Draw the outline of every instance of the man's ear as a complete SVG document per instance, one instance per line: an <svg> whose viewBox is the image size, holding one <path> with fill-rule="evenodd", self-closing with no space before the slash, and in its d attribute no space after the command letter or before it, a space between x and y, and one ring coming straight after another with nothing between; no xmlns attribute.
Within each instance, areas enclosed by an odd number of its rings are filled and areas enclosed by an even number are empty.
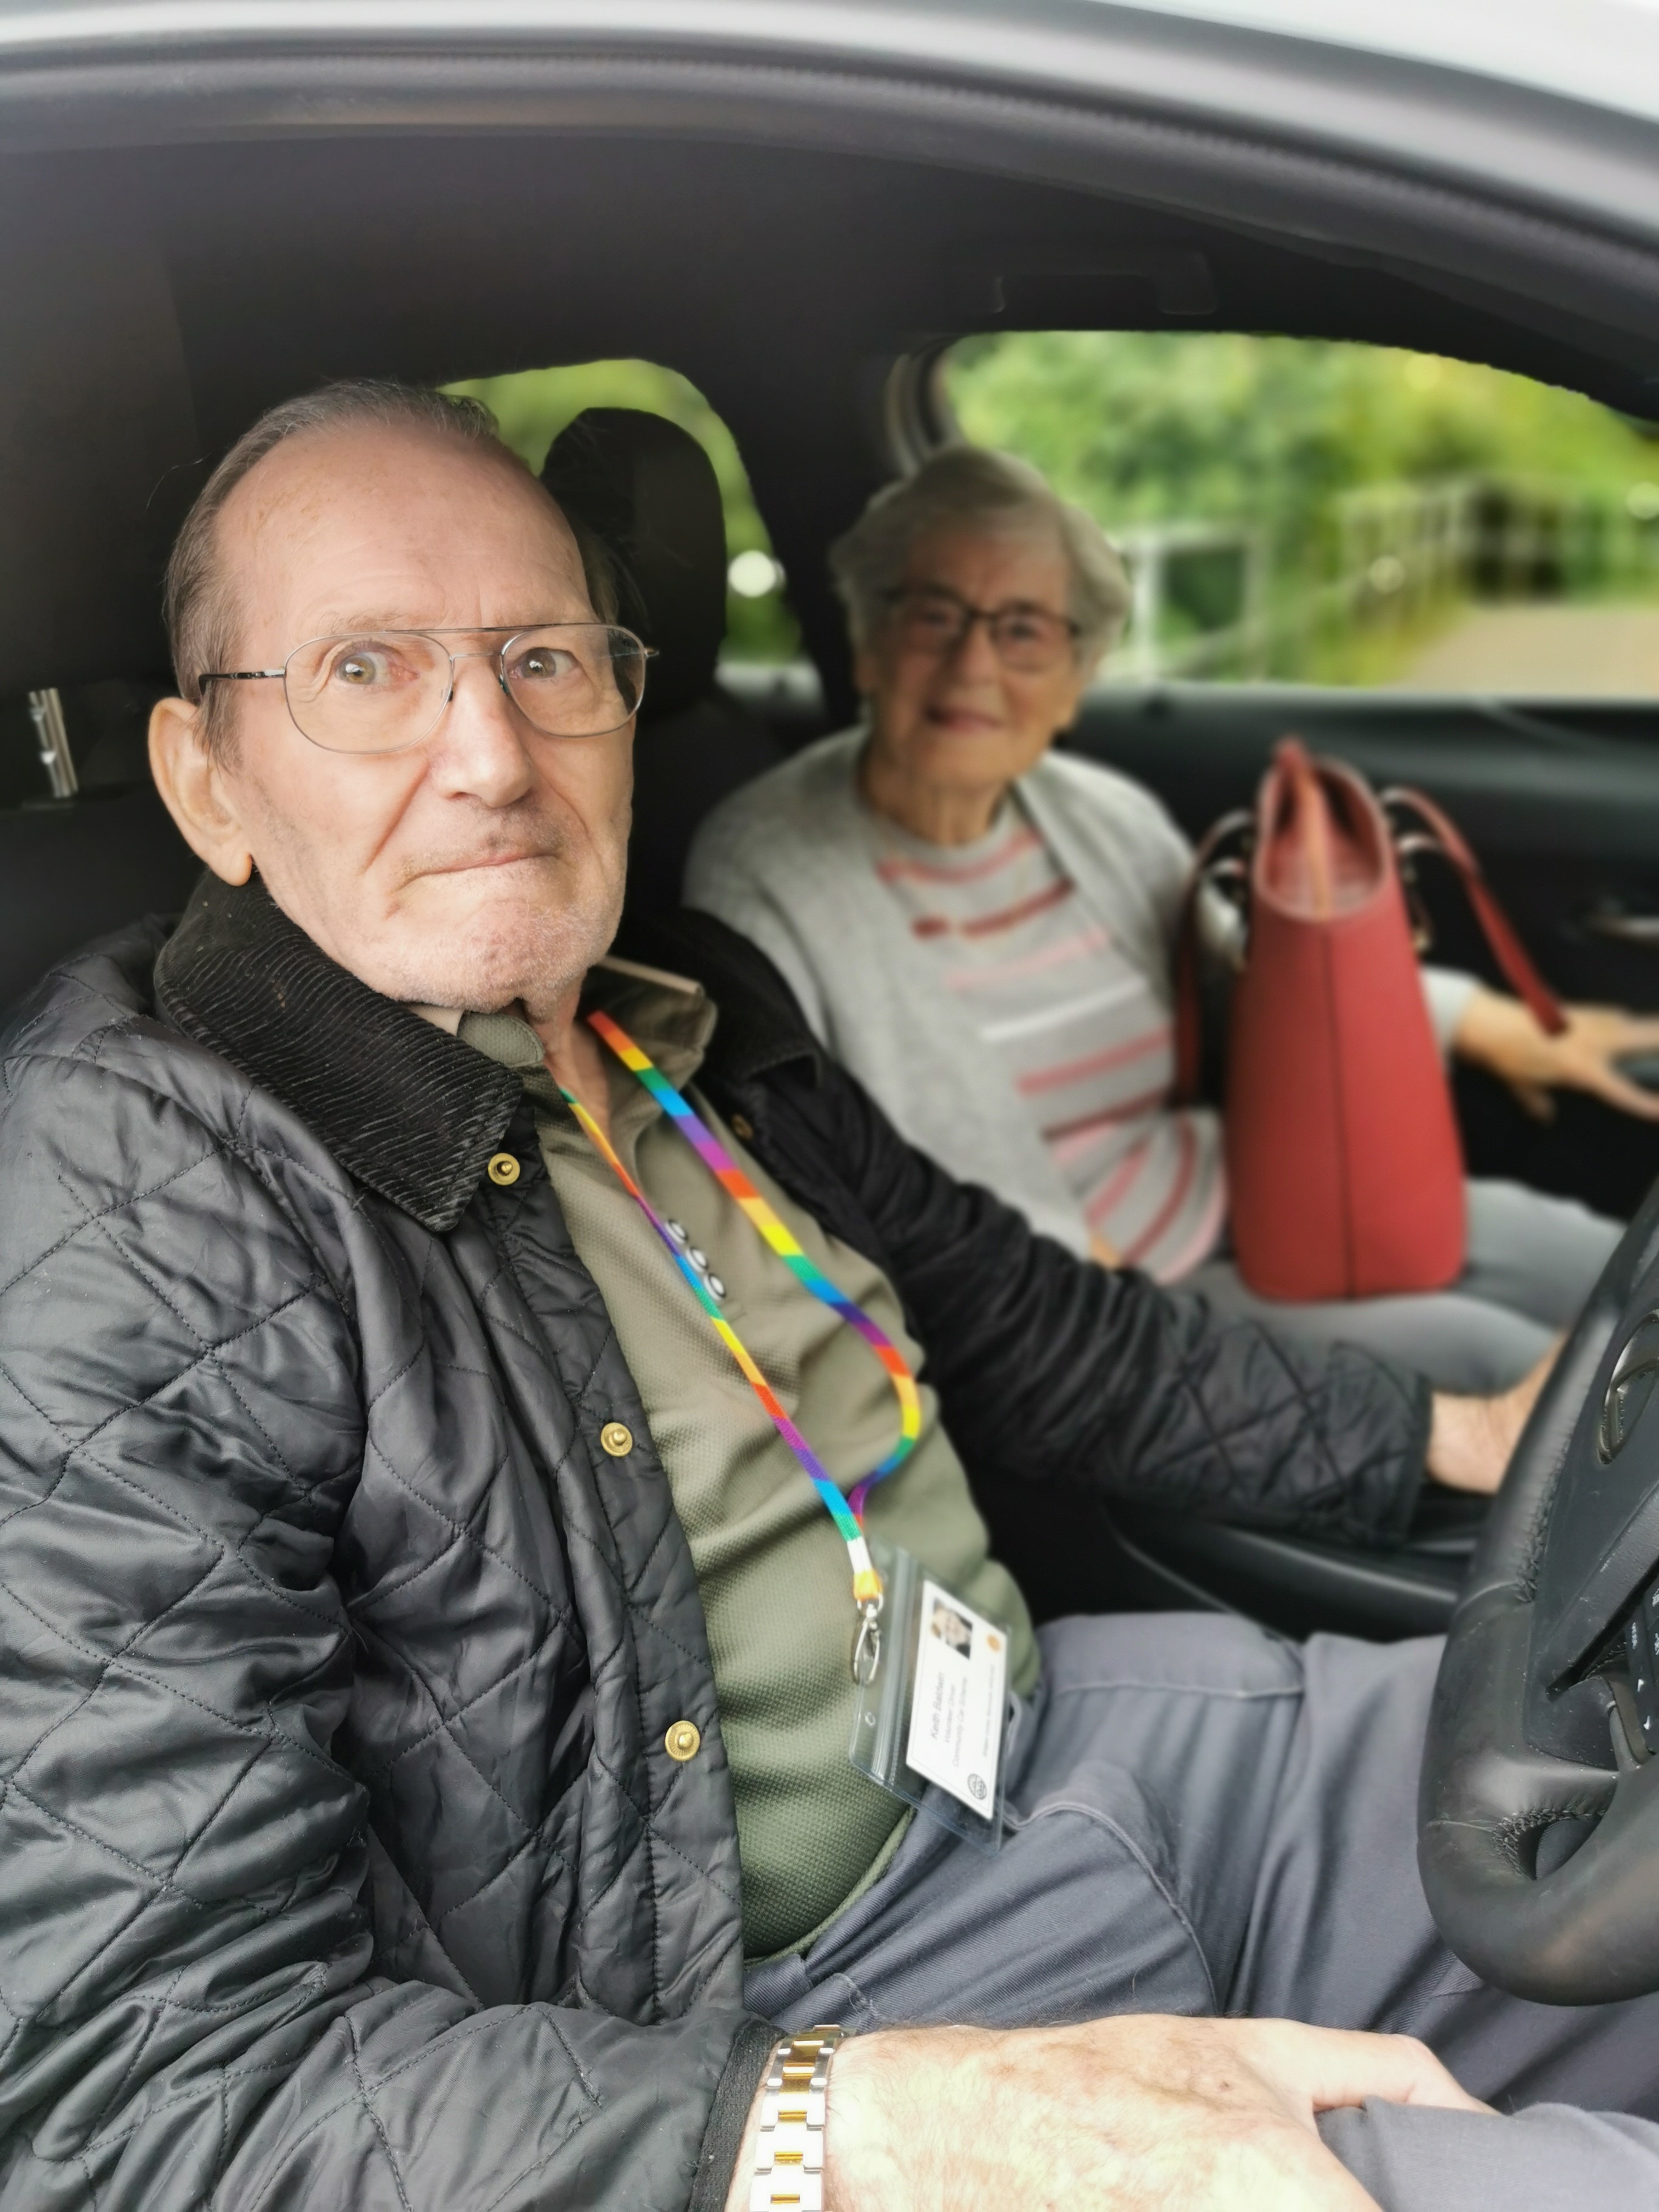
<svg viewBox="0 0 1659 2212"><path fill-rule="evenodd" d="M179 696L160 700L152 710L149 727L149 752L153 778L173 821L191 848L222 879L234 886L247 883L253 870L253 854L222 764L204 744L200 727L201 708Z"/></svg>

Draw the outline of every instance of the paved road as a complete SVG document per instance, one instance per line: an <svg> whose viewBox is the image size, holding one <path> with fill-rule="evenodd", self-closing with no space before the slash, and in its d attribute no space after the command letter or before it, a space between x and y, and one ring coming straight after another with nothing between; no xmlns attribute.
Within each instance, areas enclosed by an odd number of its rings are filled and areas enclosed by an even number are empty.
<svg viewBox="0 0 1659 2212"><path fill-rule="evenodd" d="M1419 654L1396 682L1400 687L1456 692L1496 692L1531 696L1659 696L1659 605L1566 606L1545 604L1477 608Z"/></svg>

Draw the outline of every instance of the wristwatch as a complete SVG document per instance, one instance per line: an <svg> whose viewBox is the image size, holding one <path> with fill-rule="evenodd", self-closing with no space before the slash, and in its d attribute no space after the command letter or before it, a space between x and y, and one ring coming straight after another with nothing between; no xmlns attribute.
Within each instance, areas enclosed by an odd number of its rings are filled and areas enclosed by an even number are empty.
<svg viewBox="0 0 1659 2212"><path fill-rule="evenodd" d="M749 2200L750 2212L771 2212L771 2208L798 2208L798 2212L823 2212L827 2088L830 2062L845 2033L839 2026L821 2026L799 2035L783 2037L775 2047L763 2086L756 2166Z"/></svg>

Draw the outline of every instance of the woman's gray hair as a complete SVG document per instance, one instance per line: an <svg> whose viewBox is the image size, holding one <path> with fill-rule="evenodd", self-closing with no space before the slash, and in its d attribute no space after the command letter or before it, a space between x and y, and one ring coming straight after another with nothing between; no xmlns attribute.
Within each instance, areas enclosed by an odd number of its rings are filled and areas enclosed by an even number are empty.
<svg viewBox="0 0 1659 2212"><path fill-rule="evenodd" d="M912 547L920 538L944 530L1006 532L1048 531L1057 537L1070 571L1069 614L1079 628L1079 661L1091 666L1119 636L1130 608L1130 589L1122 558L1094 520L1080 507L1059 497L1037 470L1013 456L964 444L951 446L930 458L912 475L878 491L856 522L830 549L830 565L836 587L847 607L854 643L860 647L872 642L889 613L891 596L903 583Z"/></svg>
<svg viewBox="0 0 1659 2212"><path fill-rule="evenodd" d="M477 399L387 380L357 379L337 381L271 407L237 439L210 474L184 521L167 565L164 589L164 614L179 693L202 708L200 727L210 750L223 751L232 710L227 693L239 687L201 684L204 673L227 666L236 647L240 617L216 542L218 520L233 491L269 453L294 436L348 427L414 428L470 445L529 475L522 461L501 440L494 413ZM609 559L591 531L567 514L581 554L591 600L602 621L616 620L617 592Z"/></svg>

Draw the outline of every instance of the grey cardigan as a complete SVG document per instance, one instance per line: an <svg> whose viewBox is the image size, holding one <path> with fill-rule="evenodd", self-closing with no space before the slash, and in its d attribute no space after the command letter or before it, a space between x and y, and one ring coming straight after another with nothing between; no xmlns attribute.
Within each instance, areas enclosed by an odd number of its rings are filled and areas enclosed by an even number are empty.
<svg viewBox="0 0 1659 2212"><path fill-rule="evenodd" d="M1023 1211L1034 1227L1083 1253L1089 1236L1078 1208L1000 1057L988 1051L874 872L873 826L857 790L856 767L867 732L858 726L817 742L729 797L705 820L692 845L684 890L688 903L713 913L761 945L789 980L817 1036L878 1099L903 1135L964 1180L983 1184ZM1075 756L1050 751L1018 783L1018 798L1087 909L1172 1006L1172 946L1193 850L1154 795L1123 775ZM1474 982L1448 971L1425 971L1431 1013L1443 1049Z"/></svg>

